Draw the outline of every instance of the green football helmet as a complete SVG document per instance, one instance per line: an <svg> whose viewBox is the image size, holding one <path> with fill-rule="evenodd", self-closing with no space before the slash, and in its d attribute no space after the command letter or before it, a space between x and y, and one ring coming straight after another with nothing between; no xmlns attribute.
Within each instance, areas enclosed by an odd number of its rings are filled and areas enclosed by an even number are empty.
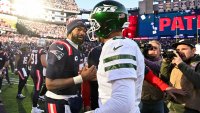
<svg viewBox="0 0 200 113"><path fill-rule="evenodd" d="M91 28L90 26L90 28L87 32L89 39L92 41L96 40L96 38L94 38L94 34L95 34L100 38L108 38L109 34L113 31L123 30L122 29L122 27L125 22L127 22L128 11L126 9L122 4L116 1L112 0L106 0L99 2L93 9L93 11L91 12L89 20Z"/></svg>

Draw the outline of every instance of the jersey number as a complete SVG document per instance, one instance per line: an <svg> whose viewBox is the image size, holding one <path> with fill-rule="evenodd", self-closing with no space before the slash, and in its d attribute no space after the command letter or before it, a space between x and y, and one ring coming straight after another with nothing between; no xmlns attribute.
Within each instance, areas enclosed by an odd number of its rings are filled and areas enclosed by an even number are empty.
<svg viewBox="0 0 200 113"><path fill-rule="evenodd" d="M24 57L23 60L23 64L27 64L28 57Z"/></svg>
<svg viewBox="0 0 200 113"><path fill-rule="evenodd" d="M36 65L38 61L37 60L37 54L31 54L31 60L32 58L31 64L35 64Z"/></svg>

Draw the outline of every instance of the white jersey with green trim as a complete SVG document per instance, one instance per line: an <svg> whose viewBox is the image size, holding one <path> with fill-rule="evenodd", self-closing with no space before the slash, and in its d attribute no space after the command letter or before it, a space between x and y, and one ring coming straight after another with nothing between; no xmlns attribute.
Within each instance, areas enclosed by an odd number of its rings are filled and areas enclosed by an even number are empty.
<svg viewBox="0 0 200 113"><path fill-rule="evenodd" d="M135 90L135 94L131 94L133 95L135 100L134 105L129 105L132 106L134 110L129 113L139 113L139 105L141 97L142 86L144 77L144 58L139 47L138 46L136 42L130 39L121 37L114 37L114 38L107 41L104 45L102 49L101 55L99 60L100 60L97 73L97 77L99 86L98 92L99 90L99 96L100 102L102 105L106 103L111 97L113 92L112 91L112 81L123 79L132 79L135 85L136 86L133 86Z"/></svg>

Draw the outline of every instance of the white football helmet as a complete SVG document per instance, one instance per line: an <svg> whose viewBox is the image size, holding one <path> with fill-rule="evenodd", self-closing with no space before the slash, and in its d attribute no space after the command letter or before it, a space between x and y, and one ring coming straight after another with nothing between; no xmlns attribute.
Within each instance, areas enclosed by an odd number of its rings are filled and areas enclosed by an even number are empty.
<svg viewBox="0 0 200 113"><path fill-rule="evenodd" d="M37 42L37 47L45 47L46 45L46 40L44 39L38 39Z"/></svg>

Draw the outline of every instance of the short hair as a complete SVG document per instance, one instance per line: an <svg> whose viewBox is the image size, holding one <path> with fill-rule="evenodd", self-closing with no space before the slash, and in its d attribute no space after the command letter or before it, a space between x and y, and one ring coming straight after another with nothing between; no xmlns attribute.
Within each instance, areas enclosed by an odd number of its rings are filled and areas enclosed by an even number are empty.
<svg viewBox="0 0 200 113"><path fill-rule="evenodd" d="M155 40L151 40L153 41L149 41L149 45L151 43L156 43L158 46L159 44L159 47L160 51L162 47L159 41Z"/></svg>

